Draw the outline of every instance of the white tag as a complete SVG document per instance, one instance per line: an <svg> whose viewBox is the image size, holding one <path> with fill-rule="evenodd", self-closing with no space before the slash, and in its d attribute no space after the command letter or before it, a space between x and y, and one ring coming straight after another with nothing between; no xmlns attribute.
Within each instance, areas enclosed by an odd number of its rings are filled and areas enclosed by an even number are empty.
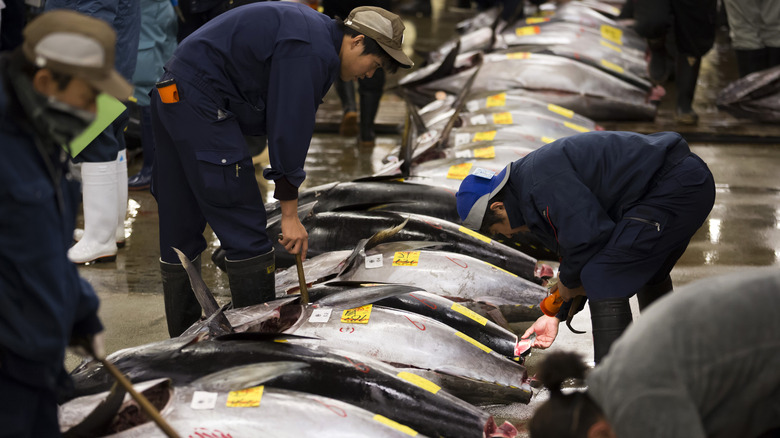
<svg viewBox="0 0 780 438"><path fill-rule="evenodd" d="M458 158L473 158L473 151L471 150L464 150L460 151L456 151L456 152L455 156Z"/></svg>
<svg viewBox="0 0 780 438"><path fill-rule="evenodd" d="M482 168L476 168L472 173L472 175L483 178L487 179L491 179L495 174L495 172Z"/></svg>
<svg viewBox="0 0 780 438"><path fill-rule="evenodd" d="M469 143L471 140L471 134L467 133L459 133L455 135L455 145L458 146L462 144Z"/></svg>
<svg viewBox="0 0 780 438"><path fill-rule="evenodd" d="M383 266L383 254L376 254L369 256L365 257L365 269L380 268Z"/></svg>
<svg viewBox="0 0 780 438"><path fill-rule="evenodd" d="M314 309L309 319L309 322L316 323L328 323L332 310L332 308L318 308Z"/></svg>
<svg viewBox="0 0 780 438"><path fill-rule="evenodd" d="M481 114L470 118L470 123L473 125L482 125L487 124L487 119L485 115Z"/></svg>
<svg viewBox="0 0 780 438"><path fill-rule="evenodd" d="M191 409L201 410L214 409L216 404L217 398L217 393L213 392L199 391L195 391L193 394L193 398L191 404Z"/></svg>
<svg viewBox="0 0 780 438"><path fill-rule="evenodd" d="M480 107L480 102L476 100L473 100L466 103L466 107L469 112L473 112L477 111Z"/></svg>

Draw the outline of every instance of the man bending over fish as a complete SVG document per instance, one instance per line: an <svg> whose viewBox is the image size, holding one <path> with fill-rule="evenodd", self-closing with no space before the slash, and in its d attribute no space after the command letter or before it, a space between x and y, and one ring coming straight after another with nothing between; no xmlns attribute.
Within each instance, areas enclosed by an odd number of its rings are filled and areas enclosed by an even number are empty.
<svg viewBox="0 0 780 438"><path fill-rule="evenodd" d="M541 316L522 336L537 335L532 347L548 348L557 336L559 322L569 316L574 297L583 296L589 298L594 346L594 356L597 363L605 356L611 345L632 321L629 298L636 294L641 310L673 288L670 272L711 210L715 197L713 176L702 159L691 152L685 140L675 132L664 132L647 135L628 132L595 131L563 138L544 146L507 166L498 175L480 168L464 179L457 194L457 208L464 225L488 235L499 233L508 236L518 232L531 232L559 255L560 261L557 289L565 302L556 316Z"/></svg>

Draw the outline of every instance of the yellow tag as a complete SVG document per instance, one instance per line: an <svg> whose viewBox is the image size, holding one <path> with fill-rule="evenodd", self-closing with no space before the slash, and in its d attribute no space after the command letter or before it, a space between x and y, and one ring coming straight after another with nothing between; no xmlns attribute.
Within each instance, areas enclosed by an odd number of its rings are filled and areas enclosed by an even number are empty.
<svg viewBox="0 0 780 438"><path fill-rule="evenodd" d="M556 141L557 139L552 138L544 136L540 139L546 144Z"/></svg>
<svg viewBox="0 0 780 438"><path fill-rule="evenodd" d="M547 108L550 111L571 119L572 118L573 118L574 113L573 111L557 105L553 104L548 104Z"/></svg>
<svg viewBox="0 0 780 438"><path fill-rule="evenodd" d="M418 432L411 428L381 415L377 414L372 418L376 421L394 429L406 434L410 436L417 436Z"/></svg>
<svg viewBox="0 0 780 438"><path fill-rule="evenodd" d="M603 38L609 41L617 44L622 45L622 30L608 25L601 25L600 30L602 38Z"/></svg>
<svg viewBox="0 0 780 438"><path fill-rule="evenodd" d="M530 52L513 52L515 53L510 53L506 54L506 59L528 59L532 56Z"/></svg>
<svg viewBox="0 0 780 438"><path fill-rule="evenodd" d="M621 48L602 39L600 42L601 45L619 53L622 53L622 48Z"/></svg>
<svg viewBox="0 0 780 438"><path fill-rule="evenodd" d="M609 69L622 74L624 71L624 69L618 65L603 59L601 59L601 64L605 67Z"/></svg>
<svg viewBox="0 0 780 438"><path fill-rule="evenodd" d="M495 130L493 131L486 131L475 133L475 134L472 140L473 142L484 141L493 141L496 135L496 131Z"/></svg>
<svg viewBox="0 0 780 438"><path fill-rule="evenodd" d="M412 373L406 372L400 372L397 376L402 379L407 381L415 385L435 394L441 389L438 385L422 377Z"/></svg>
<svg viewBox="0 0 780 438"><path fill-rule="evenodd" d="M533 25L531 24L536 24L550 21L550 19L549 18L535 17L530 17L532 18L528 18L525 20L526 24Z"/></svg>
<svg viewBox="0 0 780 438"><path fill-rule="evenodd" d="M504 272L515 277L517 277L517 275L511 272L499 267L487 262L483 262L485 263L493 268Z"/></svg>
<svg viewBox="0 0 780 438"><path fill-rule="evenodd" d="M461 226L459 229L459 231L483 241L487 243L491 243L491 239L487 237L468 228Z"/></svg>
<svg viewBox="0 0 780 438"><path fill-rule="evenodd" d="M452 307L451 305L452 310L462 314L467 317L479 323L484 326L488 320L482 316L463 306L457 303L453 303Z"/></svg>
<svg viewBox="0 0 780 438"><path fill-rule="evenodd" d="M488 147L476 149L473 151L474 155L475 158L486 159L490 159L495 158L495 149L492 145Z"/></svg>
<svg viewBox="0 0 780 438"><path fill-rule="evenodd" d="M368 324L372 308L371 304L362 306L356 308L344 310L341 317L341 323L351 323Z"/></svg>
<svg viewBox="0 0 780 438"><path fill-rule="evenodd" d="M512 120L512 116L510 112L500 112L502 113L497 113L493 114L493 120L494 124L512 124L513 122Z"/></svg>
<svg viewBox="0 0 780 438"><path fill-rule="evenodd" d="M506 93L502 93L491 96L489 96L486 101L486 107L501 107L505 106L506 102Z"/></svg>
<svg viewBox="0 0 780 438"><path fill-rule="evenodd" d="M258 386L236 391L232 391L228 393L226 405L228 407L259 407L262 396L264 386Z"/></svg>
<svg viewBox="0 0 780 438"><path fill-rule="evenodd" d="M454 165L449 168L446 178L450 179L454 179L463 180L469 173L473 164L471 163L461 163L463 164Z"/></svg>
<svg viewBox="0 0 780 438"><path fill-rule="evenodd" d="M456 332L456 335L466 341L479 348L485 352L490 354L493 350L478 341L460 332Z"/></svg>
<svg viewBox="0 0 780 438"><path fill-rule="evenodd" d="M540 33L540 30L539 26L522 26L524 27L519 27L515 29L516 35L518 36L522 36L535 35Z"/></svg>
<svg viewBox="0 0 780 438"><path fill-rule="evenodd" d="M564 122L564 125L569 128L580 132L590 132L590 130L580 125L575 124L570 122Z"/></svg>
<svg viewBox="0 0 780 438"><path fill-rule="evenodd" d="M395 252L392 265L395 266L417 266L419 261L420 251L399 251Z"/></svg>

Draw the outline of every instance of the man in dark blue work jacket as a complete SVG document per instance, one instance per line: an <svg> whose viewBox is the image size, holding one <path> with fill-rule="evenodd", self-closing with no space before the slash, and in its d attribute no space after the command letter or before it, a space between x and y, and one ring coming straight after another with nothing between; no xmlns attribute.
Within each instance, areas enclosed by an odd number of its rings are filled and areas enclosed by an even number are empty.
<svg viewBox="0 0 780 438"><path fill-rule="evenodd" d="M61 10L43 14L24 27L24 43L13 52L0 57L0 148L3 158L0 162L0 418L2 436L25 437L59 437L56 392L70 382L63 366L66 345L76 343L84 346L100 357L103 353L99 333L103 328L97 315L98 299L90 285L80 277L75 265L68 259L80 196L79 185L69 172L67 144L83 131L94 116L98 90L120 98L130 96L133 88L114 70L115 34L109 25L100 20L70 11Z"/></svg>
<svg viewBox="0 0 780 438"><path fill-rule="evenodd" d="M641 309L672 289L670 272L711 210L715 197L713 177L705 163L689 149L688 145L678 133L668 132L645 135L627 132L601 132L585 133L564 138L544 146L508 166L497 175L476 172L464 179L457 194L457 208L465 226L490 235L498 233L510 236L514 233L530 231L560 255L560 264L557 287L566 302L556 316L542 316L523 334L524 339L536 333L535 347L548 348L557 335L559 321L566 320L573 296L586 295L589 299L593 332L595 360L599 361L632 320L628 298L636 293Z"/></svg>
<svg viewBox="0 0 780 438"><path fill-rule="evenodd" d="M316 109L337 76L345 80L369 77L379 68L393 71L413 64L402 50L404 24L397 16L379 8L363 7L354 9L342 24L303 5L290 2L263 2L238 7L211 20L183 41L165 67L166 72L151 94L156 151L152 189L159 206L161 266L166 314L170 336L178 336L202 315L173 247L182 251L197 267L206 244L203 233L207 222L219 239L226 256L226 266L234 308L275 299L273 244L266 232L266 214L244 135L267 135L271 168L264 171L264 177L275 181L274 197L280 201L282 210L280 243L292 254L307 254L308 236L297 215L297 191L306 176L303 168L314 127Z"/></svg>

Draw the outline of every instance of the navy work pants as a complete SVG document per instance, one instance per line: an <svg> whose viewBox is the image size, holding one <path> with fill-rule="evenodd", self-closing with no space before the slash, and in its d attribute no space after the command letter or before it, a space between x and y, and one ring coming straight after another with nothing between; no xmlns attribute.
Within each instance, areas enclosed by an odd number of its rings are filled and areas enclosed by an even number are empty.
<svg viewBox="0 0 780 438"><path fill-rule="evenodd" d="M207 222L218 237L228 259L242 260L266 253L273 247L266 233L266 214L260 190L255 178L254 167L242 132L234 115L222 108L209 91L184 83L177 83L180 101L173 103L162 103L156 89L151 92L152 119L156 145L152 190L158 203L161 258L163 262L179 264L179 260L171 247L179 248L191 261L204 250L207 244L203 234Z"/></svg>
<svg viewBox="0 0 780 438"><path fill-rule="evenodd" d="M589 300L598 300L632 296L645 284L656 284L664 280L684 252L691 238L702 225L711 211L715 197L714 180L706 165L698 156L690 155L655 181L644 197L626 211L617 223L608 243L584 267L581 273L581 279Z"/></svg>

